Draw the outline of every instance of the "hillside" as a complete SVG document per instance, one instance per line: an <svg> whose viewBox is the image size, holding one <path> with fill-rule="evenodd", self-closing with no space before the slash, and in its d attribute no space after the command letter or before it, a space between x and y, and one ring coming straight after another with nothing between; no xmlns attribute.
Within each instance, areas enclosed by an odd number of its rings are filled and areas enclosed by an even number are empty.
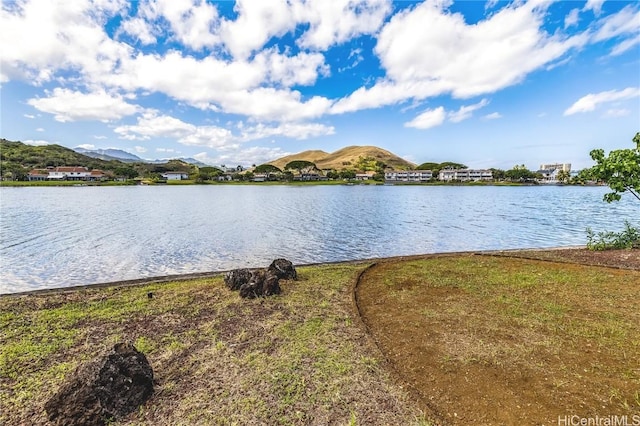
<svg viewBox="0 0 640 426"><path fill-rule="evenodd" d="M34 146L15 141L11 141L4 139L0 139L0 158L3 166L21 166L26 169L37 168L44 168L50 166L84 166L93 169L108 169L116 164L123 164L119 162L107 161L82 154L68 148L55 144L40 146Z"/></svg>
<svg viewBox="0 0 640 426"><path fill-rule="evenodd" d="M299 160L309 161L314 163L318 166L318 162L330 155L329 153L319 150L308 150L295 154L289 155L267 163L279 168L279 169L283 170L286 164L292 161Z"/></svg>
<svg viewBox="0 0 640 426"><path fill-rule="evenodd" d="M107 161L85 155L59 145L32 146L18 141L11 141L4 139L0 139L0 170L4 179L8 177L12 180L26 180L27 174L31 169L64 166L82 166L91 169L98 169L106 171L113 171L126 169L136 171L127 175L147 176L168 171L180 171L191 172L194 167L181 160L165 160L161 163L151 164L141 162L127 163L115 159Z"/></svg>
<svg viewBox="0 0 640 426"><path fill-rule="evenodd" d="M348 146L332 153L327 153L320 150L314 150L306 151L277 159L268 163L277 167L283 170L287 163L296 160L301 160L313 162L320 169L328 170L329 169L340 170L353 168L358 162L360 158L372 158L385 164L389 167L400 169L406 169L416 167L414 164L386 150L373 146Z"/></svg>

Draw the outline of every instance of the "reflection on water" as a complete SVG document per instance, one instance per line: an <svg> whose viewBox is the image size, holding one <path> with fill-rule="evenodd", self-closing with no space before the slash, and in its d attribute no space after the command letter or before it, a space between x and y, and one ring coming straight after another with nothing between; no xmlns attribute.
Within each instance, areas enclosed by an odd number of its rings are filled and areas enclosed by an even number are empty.
<svg viewBox="0 0 640 426"><path fill-rule="evenodd" d="M586 240L585 228L591 227L596 231L622 229L625 218L637 226L640 216L640 204L626 196L620 203L608 204L601 200L606 188L556 187L345 186L189 186L17 188L0 188L0 293L69 286L155 276L261 266L278 257L285 257L298 264L437 252L584 245Z"/></svg>

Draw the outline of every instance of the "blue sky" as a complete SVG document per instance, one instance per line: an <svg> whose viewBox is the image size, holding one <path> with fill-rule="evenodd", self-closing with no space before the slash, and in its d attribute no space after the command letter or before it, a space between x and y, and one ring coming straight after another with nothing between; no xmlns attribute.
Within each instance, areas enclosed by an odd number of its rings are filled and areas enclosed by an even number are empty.
<svg viewBox="0 0 640 426"><path fill-rule="evenodd" d="M508 169L521 163L534 170L542 163L571 162L575 170L590 166L589 150L630 148L633 135L640 130L640 2L594 0L582 1L465 1L429 0L422 2L374 0L259 0L228 2L197 0L163 0L131 2L118 0L3 0L0 22L1 137L33 144L56 143L67 147L120 148L147 159L193 157L209 164L244 165L259 164L292 153L316 148L329 152L351 145L376 145L416 163L454 161L478 168L493 167Z"/></svg>

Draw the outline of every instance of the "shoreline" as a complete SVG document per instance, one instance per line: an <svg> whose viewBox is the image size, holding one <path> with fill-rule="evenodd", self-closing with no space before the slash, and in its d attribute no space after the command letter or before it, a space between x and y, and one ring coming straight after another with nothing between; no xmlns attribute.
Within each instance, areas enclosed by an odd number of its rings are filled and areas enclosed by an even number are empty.
<svg viewBox="0 0 640 426"><path fill-rule="evenodd" d="M125 280L120 280L94 283L64 287L45 288L7 293L0 293L0 298L18 296L57 294L85 290L121 287L132 287L153 284L160 284L218 277L232 270L226 270L210 271L149 277ZM296 264L296 268L323 266L354 265L358 264L392 262L406 260L413 260L447 256L484 255L533 251L549 251L579 249L585 249L584 245L572 246L560 246L545 248L530 248L466 251L429 253L373 258L356 259L339 261ZM252 270L260 268L245 268Z"/></svg>

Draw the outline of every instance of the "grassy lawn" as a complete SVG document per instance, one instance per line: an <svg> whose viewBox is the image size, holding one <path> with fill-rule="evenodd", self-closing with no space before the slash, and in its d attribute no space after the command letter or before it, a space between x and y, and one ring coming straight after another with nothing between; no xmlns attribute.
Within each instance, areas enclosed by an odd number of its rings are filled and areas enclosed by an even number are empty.
<svg viewBox="0 0 640 426"><path fill-rule="evenodd" d="M61 293L0 297L0 389L2 404L0 424L44 424L47 420L42 406L69 373L80 363L92 358L118 341L129 340L148 357L158 383L153 398L124 424L172 425L181 424L361 424L369 423L404 424L427 424L400 387L396 386L381 363L381 356L359 322L352 303L352 286L364 265L339 265L335 266L299 268L299 281L282 282L283 295L257 300L244 300L226 288L221 277L216 278L132 287L92 289Z"/></svg>
<svg viewBox="0 0 640 426"><path fill-rule="evenodd" d="M120 424L145 425L206 424L415 424L557 424L558 415L602 416L632 414L640 411L640 271L505 256L451 255L382 261L369 268L371 262L298 268L299 281L283 281L281 296L245 301L225 287L221 277L124 287L109 287L0 297L0 424L47 424L43 406L70 372L117 342L128 339L149 358L157 382L154 397Z"/></svg>

